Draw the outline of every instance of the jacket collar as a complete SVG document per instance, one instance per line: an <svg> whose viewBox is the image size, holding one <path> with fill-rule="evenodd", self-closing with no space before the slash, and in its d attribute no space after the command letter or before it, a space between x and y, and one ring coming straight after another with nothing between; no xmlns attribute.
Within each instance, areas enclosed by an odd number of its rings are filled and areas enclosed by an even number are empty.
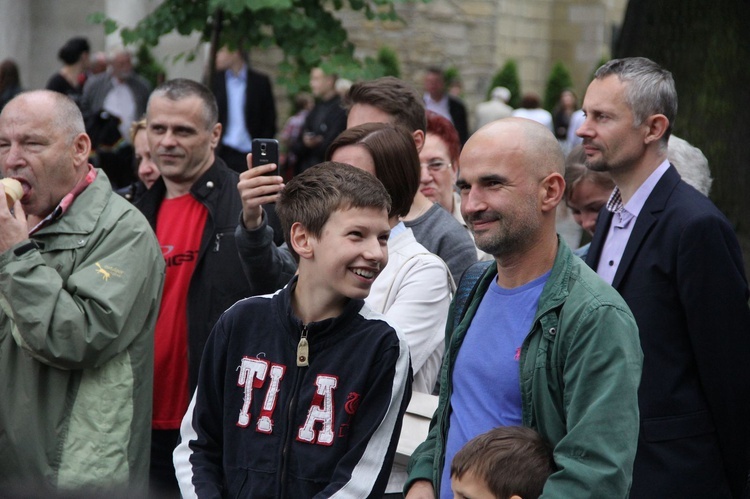
<svg viewBox="0 0 750 499"><path fill-rule="evenodd" d="M539 304L535 318L535 322L542 315L555 308L563 304L569 294L569 284L573 262L573 253L561 237L558 236L558 247L556 257L550 275L539 299Z"/></svg>
<svg viewBox="0 0 750 499"><path fill-rule="evenodd" d="M74 202L69 206L64 215L54 222L39 229L33 236L41 236L47 233L62 234L87 234L93 231L113 192L108 178L102 169L97 169L97 175L93 182L77 195Z"/></svg>
<svg viewBox="0 0 750 499"><path fill-rule="evenodd" d="M628 240L616 273L613 279L612 285L616 290L621 283L635 256L658 219L659 215L663 211L672 192L681 180L674 166L670 166L656 185L644 205L636 221L632 232ZM604 237L608 231L609 223L604 230Z"/></svg>
<svg viewBox="0 0 750 499"><path fill-rule="evenodd" d="M681 180L679 174L672 164L660 179L649 196L637 218L611 286L617 289L621 283L636 254L654 225L658 220L659 215L665 208L671 194ZM585 262L596 271L601 254L613 217L612 213L602 207L597 222L597 227Z"/></svg>
<svg viewBox="0 0 750 499"><path fill-rule="evenodd" d="M227 175L224 175L222 170L229 170L222 159L216 156L213 165L191 186L190 193L198 200L203 202L209 198L216 197L221 190L226 187L228 179Z"/></svg>
<svg viewBox="0 0 750 499"><path fill-rule="evenodd" d="M586 263L595 271L601 254L608 229L612 221L614 214L608 210L607 210L605 205L600 211L597 220L596 227L602 228L595 232L586 257Z"/></svg>
<svg viewBox="0 0 750 499"><path fill-rule="evenodd" d="M334 339L341 334L346 334L347 329L351 327L353 318L359 313L365 305L363 300L357 299L350 299L345 306L341 314L335 317L316 322L306 324L311 350L326 344L328 339ZM298 277L296 274L283 289L277 292L277 303L276 310L289 335L290 339L295 346L299 340L303 326L301 320L293 314L291 301L292 293L296 286Z"/></svg>
<svg viewBox="0 0 750 499"><path fill-rule="evenodd" d="M218 199L220 192L229 187L236 187L226 185L233 176L225 174L231 172L220 157L216 156L214 162L211 166L192 186L190 190L190 194L203 204L210 203ZM155 227L157 213L162 202L166 195L166 186L164 180L160 177L136 204L144 213L153 227Z"/></svg>
<svg viewBox="0 0 750 499"><path fill-rule="evenodd" d="M534 322L535 322L543 315L562 304L565 300L569 293L569 284L573 259L573 253L564 241L558 235L558 247L555 259L549 276L539 299L539 305L536 312ZM483 276L475 294L481 293L480 298L489 286L491 281L497 277L497 269L496 265L490 265L488 269Z"/></svg>

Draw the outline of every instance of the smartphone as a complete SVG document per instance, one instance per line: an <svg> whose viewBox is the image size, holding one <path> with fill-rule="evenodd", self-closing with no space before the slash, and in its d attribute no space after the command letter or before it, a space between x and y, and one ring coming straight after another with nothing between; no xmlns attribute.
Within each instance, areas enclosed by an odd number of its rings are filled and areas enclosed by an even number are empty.
<svg viewBox="0 0 750 499"><path fill-rule="evenodd" d="M252 139L252 167L260 166L273 163L277 165L276 170L266 174L273 176L279 175L279 142L274 139L261 139Z"/></svg>

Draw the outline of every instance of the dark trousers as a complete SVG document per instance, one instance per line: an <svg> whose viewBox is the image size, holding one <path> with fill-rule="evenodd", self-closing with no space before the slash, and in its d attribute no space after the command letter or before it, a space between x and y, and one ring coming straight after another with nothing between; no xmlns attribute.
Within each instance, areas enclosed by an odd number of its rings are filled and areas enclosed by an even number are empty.
<svg viewBox="0 0 750 499"><path fill-rule="evenodd" d="M247 162L247 153L243 152L222 144L217 153L226 164L230 168L238 173L242 173L248 169Z"/></svg>
<svg viewBox="0 0 750 499"><path fill-rule="evenodd" d="M179 430L152 430L151 449L151 458L149 475L150 483L150 497L153 499L161 499L180 498L180 492L176 478L172 455L179 439Z"/></svg>

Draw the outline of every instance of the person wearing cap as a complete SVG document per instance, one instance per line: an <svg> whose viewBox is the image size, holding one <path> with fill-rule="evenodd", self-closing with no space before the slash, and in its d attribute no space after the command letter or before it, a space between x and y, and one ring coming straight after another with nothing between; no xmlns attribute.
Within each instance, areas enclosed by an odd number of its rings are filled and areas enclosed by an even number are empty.
<svg viewBox="0 0 750 499"><path fill-rule="evenodd" d="M491 97L488 101L479 103L476 108L475 113L476 119L475 130L477 130L490 122L509 117L512 115L513 108L508 105L511 95L510 91L505 87L499 86L492 89Z"/></svg>

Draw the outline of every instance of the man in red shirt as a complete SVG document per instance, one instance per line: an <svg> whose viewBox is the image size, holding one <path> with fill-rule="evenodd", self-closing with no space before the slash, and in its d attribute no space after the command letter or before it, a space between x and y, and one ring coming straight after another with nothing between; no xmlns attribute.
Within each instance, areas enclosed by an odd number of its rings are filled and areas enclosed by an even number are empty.
<svg viewBox="0 0 750 499"><path fill-rule="evenodd" d="M230 170L214 153L222 133L215 97L205 86L191 80L177 79L166 82L152 93L147 108L147 133L152 156L162 176L137 204L154 229L163 251L167 266L164 292L155 334L155 371L151 466L151 488L162 497L179 496L172 461L172 453L179 435L179 426L195 386L202 351L212 327L222 312L237 301L252 294L242 271L234 239L234 231L241 209L241 201L237 190L238 174Z"/></svg>

